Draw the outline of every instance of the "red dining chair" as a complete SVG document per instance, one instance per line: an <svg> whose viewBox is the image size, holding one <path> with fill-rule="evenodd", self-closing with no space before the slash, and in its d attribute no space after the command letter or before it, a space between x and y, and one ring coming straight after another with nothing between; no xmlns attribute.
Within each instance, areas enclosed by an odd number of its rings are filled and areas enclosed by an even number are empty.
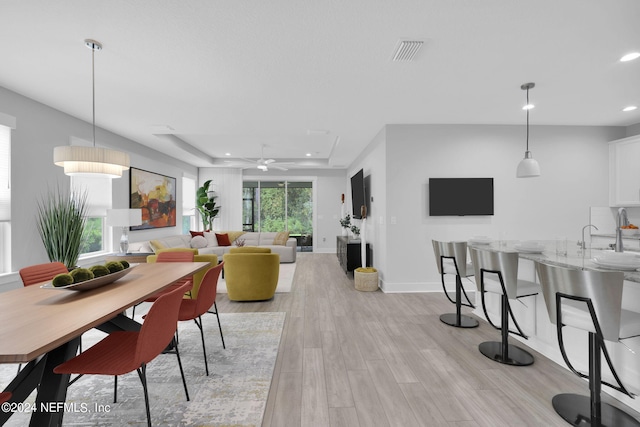
<svg viewBox="0 0 640 427"><path fill-rule="evenodd" d="M157 262L194 262L194 253L185 251L166 251L164 252L160 252L157 256ZM181 286L188 282L192 284L192 276L189 276L176 282L166 289L157 293L146 299L142 302L153 302L162 294L170 292L176 288ZM132 314L131 318L134 318L136 308L141 303L135 304L132 309ZM190 291L191 287L187 290Z"/></svg>
<svg viewBox="0 0 640 427"><path fill-rule="evenodd" d="M201 283L197 298L195 299L183 299L180 306L178 317L178 321L186 321L193 320L200 330L203 348L206 374L208 377L209 373L203 327L201 315L207 313L210 308L214 305L220 332L223 348L226 348L225 345L216 303L217 285L224 263L221 263L207 271Z"/></svg>
<svg viewBox="0 0 640 427"><path fill-rule="evenodd" d="M56 262L39 264L26 267L19 270L19 273L25 287L28 286L47 281L52 280L56 275L69 272L67 268L63 263Z"/></svg>
<svg viewBox="0 0 640 427"><path fill-rule="evenodd" d="M189 402L189 395L177 345L175 345L174 335L176 331L179 307L184 294L191 287L188 283L158 297L149 310L139 331L121 331L113 332L96 344L77 356L61 364L54 368L54 373L61 374L80 374L76 379L85 374L92 374L116 376L125 374L136 370L143 386L148 427L151 427L151 422L146 373L147 364L164 351L172 342L177 357L187 400Z"/></svg>
<svg viewBox="0 0 640 427"><path fill-rule="evenodd" d="M0 403L2 403L6 402L10 399L12 395L11 392L4 392L0 393Z"/></svg>

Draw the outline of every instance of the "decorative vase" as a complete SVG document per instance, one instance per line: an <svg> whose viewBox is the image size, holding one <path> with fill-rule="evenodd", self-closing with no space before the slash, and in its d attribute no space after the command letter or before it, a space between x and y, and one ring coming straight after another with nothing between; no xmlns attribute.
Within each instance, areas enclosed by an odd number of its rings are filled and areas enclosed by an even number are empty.
<svg viewBox="0 0 640 427"><path fill-rule="evenodd" d="M344 237L348 236L348 229L344 227L342 229L342 236Z"/></svg>

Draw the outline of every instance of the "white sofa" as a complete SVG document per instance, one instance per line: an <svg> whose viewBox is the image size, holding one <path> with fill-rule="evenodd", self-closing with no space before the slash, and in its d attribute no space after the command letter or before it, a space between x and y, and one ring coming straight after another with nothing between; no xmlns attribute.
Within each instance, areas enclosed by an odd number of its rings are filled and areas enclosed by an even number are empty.
<svg viewBox="0 0 640 427"><path fill-rule="evenodd" d="M206 247L202 239L194 238L190 235L177 235L159 238L149 241L134 242L130 243L129 250L132 253L151 253L160 248L197 248L199 254L215 254L221 257L228 252L230 247L237 247L236 243L240 240L244 241L244 246L257 246L270 248L273 253L280 254L280 263L292 263L296 261L297 243L296 238L288 238L285 245L273 245L277 232L247 232L241 234L231 242L231 246L220 246L215 237L215 233L205 233Z"/></svg>

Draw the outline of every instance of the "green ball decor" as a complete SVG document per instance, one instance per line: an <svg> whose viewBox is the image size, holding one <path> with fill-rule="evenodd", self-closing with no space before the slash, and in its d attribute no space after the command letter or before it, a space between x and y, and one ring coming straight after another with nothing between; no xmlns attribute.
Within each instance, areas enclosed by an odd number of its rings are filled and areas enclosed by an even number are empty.
<svg viewBox="0 0 640 427"><path fill-rule="evenodd" d="M106 262L105 267L111 272L109 273L114 273L120 271L124 269L124 267L121 262L117 261L112 261L107 263Z"/></svg>
<svg viewBox="0 0 640 427"><path fill-rule="evenodd" d="M67 273L63 273L55 276L52 281L52 286L57 287L65 286L73 284L74 280L73 276L70 275L72 274Z"/></svg>
<svg viewBox="0 0 640 427"><path fill-rule="evenodd" d="M78 283L86 281L94 278L94 274L89 269L83 268L76 268L70 272L70 274L73 278L73 282Z"/></svg>
<svg viewBox="0 0 640 427"><path fill-rule="evenodd" d="M110 271L106 266L102 265L95 265L89 268L89 269L94 275L94 277L99 277L104 276L110 274Z"/></svg>
<svg viewBox="0 0 640 427"><path fill-rule="evenodd" d="M119 261L122 265L124 269L126 269L130 267L130 263L129 262L125 260L120 260L122 261Z"/></svg>

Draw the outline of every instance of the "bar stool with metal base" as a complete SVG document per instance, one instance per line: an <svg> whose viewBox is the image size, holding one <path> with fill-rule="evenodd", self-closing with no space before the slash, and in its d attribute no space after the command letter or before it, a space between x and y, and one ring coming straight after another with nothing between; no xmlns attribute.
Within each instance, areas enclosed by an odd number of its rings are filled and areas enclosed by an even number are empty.
<svg viewBox="0 0 640 427"><path fill-rule="evenodd" d="M559 394L553 397L552 404L557 413L566 421L575 426L640 426L640 422L622 410L601 401L600 395L602 383L633 398L633 393L623 385L611 362L604 340L615 342L627 338L640 335L640 314L621 309L624 275L620 271L591 271L553 266L536 261L536 268L540 281L550 321L556 325L558 340L562 356L570 370L580 377L589 379L590 396L571 394ZM570 326L589 332L589 370L588 374L577 371L569 361L564 347L562 330L563 326ZM601 357L603 353L616 385L601 380Z"/></svg>
<svg viewBox="0 0 640 427"><path fill-rule="evenodd" d="M541 290L536 283L517 278L519 253L515 252L499 252L486 249L481 249L470 247L469 249L474 267L476 285L481 295L482 306L486 318L490 325L497 329L501 330L501 342L484 342L479 345L479 351L488 358L501 363L517 366L524 366L531 365L534 361L533 355L517 346L508 343L508 333L513 333L527 339L514 317L509 303L509 299L515 299L538 294ZM491 320L486 309L485 292L495 293L501 295L501 324L497 327ZM509 318L511 318L518 331L509 331ZM497 276L498 281L486 276L490 275Z"/></svg>
<svg viewBox="0 0 640 427"><path fill-rule="evenodd" d="M467 294L462 284L461 277L468 277L473 275L473 267L467 263L467 242L445 242L432 240L438 271L440 275L444 292L447 298L456 305L456 313L449 313L440 315L440 320L447 325L464 328L473 328L479 325L478 321L472 317L461 314L461 306L465 306L475 308L469 299ZM455 295L455 300L452 299L448 293L445 286L445 274L454 274L456 282ZM466 299L466 303L462 303L462 293Z"/></svg>

